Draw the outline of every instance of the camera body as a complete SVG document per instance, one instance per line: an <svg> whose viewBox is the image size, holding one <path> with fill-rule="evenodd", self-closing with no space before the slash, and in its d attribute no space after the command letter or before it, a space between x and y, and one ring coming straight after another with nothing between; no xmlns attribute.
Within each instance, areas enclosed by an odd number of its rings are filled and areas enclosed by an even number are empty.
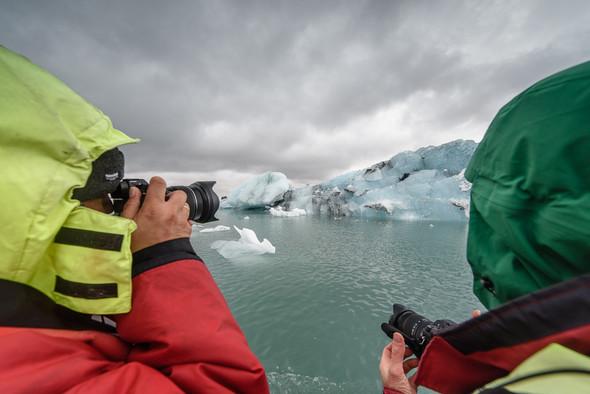
<svg viewBox="0 0 590 394"><path fill-rule="evenodd" d="M426 347L432 338L436 335L436 331L445 328L455 325L456 323L450 320L446 319L437 320L433 322L400 304L393 304L393 315L390 316L389 322L381 325L382 330L392 339L394 332L399 332L404 338L406 344L413 352L416 357L420 358Z"/></svg>
<svg viewBox="0 0 590 394"><path fill-rule="evenodd" d="M213 190L213 185L217 182L213 181L197 181L188 186L175 186L167 187L166 192L168 194L176 190L181 190L185 192L187 196L187 202L190 210L189 219L197 222L204 223L219 220L214 216L219 207L219 199L217 195ZM141 193L141 197L140 204L143 204L149 183L142 179L123 179L120 183L115 191L111 195L114 207L114 212L118 215L120 215L126 202L129 198L129 191L131 187L137 187Z"/></svg>

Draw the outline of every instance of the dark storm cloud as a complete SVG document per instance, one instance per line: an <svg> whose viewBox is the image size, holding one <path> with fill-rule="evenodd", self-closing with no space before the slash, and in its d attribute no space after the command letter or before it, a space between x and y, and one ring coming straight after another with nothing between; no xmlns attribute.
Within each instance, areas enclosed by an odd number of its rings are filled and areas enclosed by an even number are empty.
<svg viewBox="0 0 590 394"><path fill-rule="evenodd" d="M249 176L269 170L283 172L293 181L303 183L325 180L331 176L383 160L401 151L460 138L479 140L498 109L517 93L544 76L587 59L590 47L590 29L584 17L590 9L586 1L498 1L494 2L368 1L39 1L4 2L0 7L0 34L2 44L43 66L112 118L114 125L143 143L125 149L128 171L230 174Z"/></svg>

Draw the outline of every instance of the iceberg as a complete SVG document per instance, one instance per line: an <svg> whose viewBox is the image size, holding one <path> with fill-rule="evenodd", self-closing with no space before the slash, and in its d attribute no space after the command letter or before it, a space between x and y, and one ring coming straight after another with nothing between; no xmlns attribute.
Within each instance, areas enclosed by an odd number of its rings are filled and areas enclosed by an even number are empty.
<svg viewBox="0 0 590 394"><path fill-rule="evenodd" d="M285 193L292 188L292 184L285 175L279 172L270 172L270 171L248 180L230 192L226 199L221 202L221 208L254 209L263 209L267 207L274 206L278 201L282 200Z"/></svg>
<svg viewBox="0 0 590 394"><path fill-rule="evenodd" d="M234 228L240 236L239 241L226 241L222 240L213 242L211 248L217 250L219 254L226 258L238 258L254 254L255 255L259 255L268 253L273 254L275 253L276 249L265 237L261 243L253 230L247 228L239 229L234 225Z"/></svg>
<svg viewBox="0 0 590 394"><path fill-rule="evenodd" d="M270 214L287 216L286 213L304 211L308 214L330 214L336 216L353 216L387 218L400 220L423 221L466 221L469 216L470 192L471 185L464 177L465 169L478 144L469 140L457 140L438 146L429 146L413 151L406 151L395 155L388 160L380 162L364 169L343 174L321 184L292 189L286 186L291 184L283 174L269 172L246 182L230 193L224 208L260 207L266 209L273 209ZM262 195L271 190L273 198L257 199L257 194ZM248 196L248 199L237 199L236 196ZM281 174L274 178L269 174ZM277 180L277 184L273 184L273 179Z"/></svg>

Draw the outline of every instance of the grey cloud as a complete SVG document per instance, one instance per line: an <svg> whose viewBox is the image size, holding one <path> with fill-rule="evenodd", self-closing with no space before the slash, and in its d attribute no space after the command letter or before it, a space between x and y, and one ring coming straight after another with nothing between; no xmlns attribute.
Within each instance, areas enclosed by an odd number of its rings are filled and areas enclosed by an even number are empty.
<svg viewBox="0 0 590 394"><path fill-rule="evenodd" d="M49 70L113 119L115 126L132 136L142 138L142 144L125 148L129 171L234 171L240 173L254 173L269 170L285 172L289 178L321 180L355 166L383 161L399 151L458 138L479 140L494 115L506 101L538 79L583 60L590 49L590 29L584 19L590 7L585 1L522 1L518 2L424 1L401 2L387 1L158 1L33 0L0 4L0 35L5 46L28 57ZM392 108L402 108L401 124L392 124L390 135L378 134L369 129L351 130L362 119L371 119Z"/></svg>

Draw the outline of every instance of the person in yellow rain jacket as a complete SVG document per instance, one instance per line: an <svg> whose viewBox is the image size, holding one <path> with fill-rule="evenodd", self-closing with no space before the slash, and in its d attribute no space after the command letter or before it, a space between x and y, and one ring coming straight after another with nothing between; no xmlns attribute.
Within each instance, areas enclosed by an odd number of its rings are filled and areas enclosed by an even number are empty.
<svg viewBox="0 0 590 394"><path fill-rule="evenodd" d="M68 392L199 392L210 393L235 392L266 393L268 389L265 372L252 352L208 270L192 248L189 241L191 226L184 192L176 191L166 200L166 183L159 177L152 178L144 202L140 208L140 192L134 188L121 216L109 215L112 207L106 194L113 192L123 175L124 157L117 147L137 141L114 129L109 118L84 100L53 76L23 57L0 46L0 168L2 172L0 204L0 392L12 393L27 392L57 393ZM109 315L117 327L92 319L93 315Z"/></svg>

